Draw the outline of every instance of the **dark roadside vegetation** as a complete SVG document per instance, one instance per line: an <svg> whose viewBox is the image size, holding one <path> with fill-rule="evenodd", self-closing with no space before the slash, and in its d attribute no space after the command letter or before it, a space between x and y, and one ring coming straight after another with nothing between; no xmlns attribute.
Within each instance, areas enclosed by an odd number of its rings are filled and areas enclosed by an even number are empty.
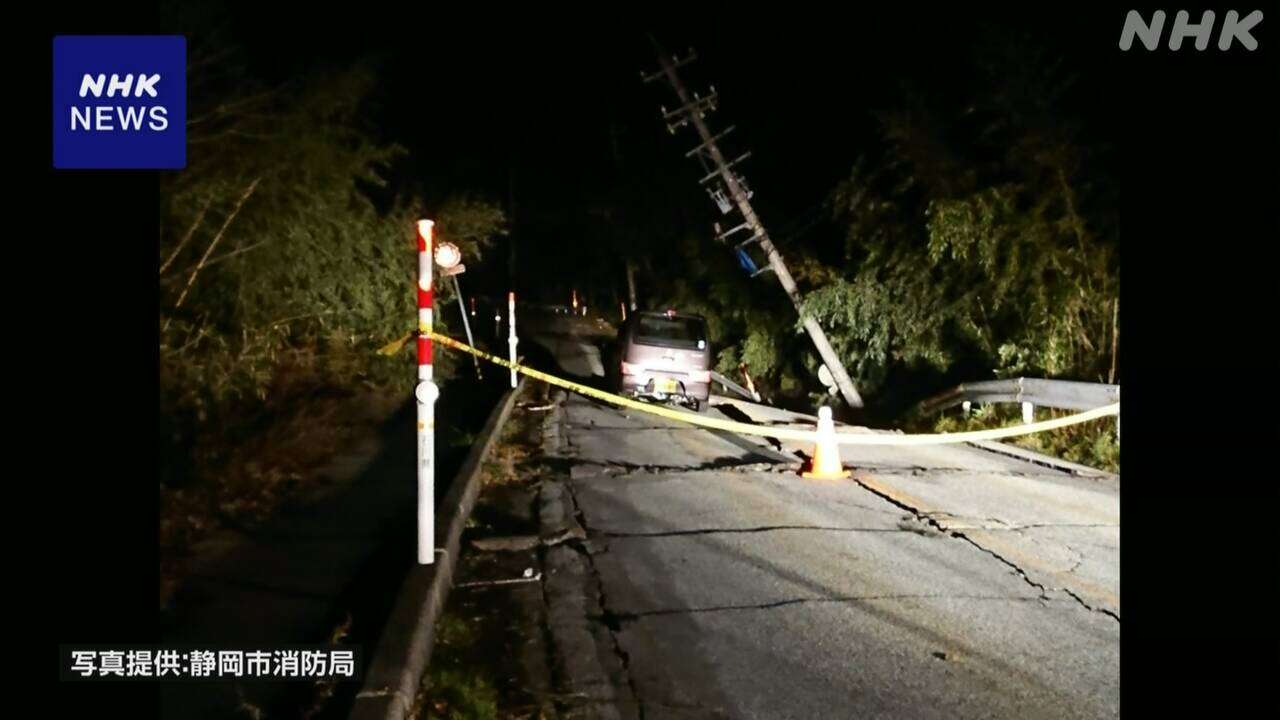
<svg viewBox="0 0 1280 720"><path fill-rule="evenodd" d="M190 574L212 557L256 559L273 546L299 561L281 572L311 573L308 538L345 531L331 525L335 502L363 497L356 486L383 487L394 473L412 488L412 390L416 377L413 346L388 356L377 351L414 328L417 260L414 220L435 218L437 239L458 245L470 267L483 271L485 254L509 227L502 209L463 183L386 181L391 170L408 152L377 127L378 75L371 63L315 60L306 68L279 68L241 40L243 21L212 4L170 3L167 19L189 39L189 168L162 178L158 258L159 314L159 598L163 627L202 638L219 637L217 583ZM362 560L349 587L326 598L325 620L290 642L337 642L372 648L412 558L412 522L385 530L385 542ZM506 383L493 372L479 383L469 360L438 352L437 494L441 497ZM194 717L239 702L232 714L273 717L342 717L358 687L269 682L238 701L221 687L192 686L190 701L177 700ZM436 326L446 333L463 334L453 285L436 279ZM326 470L339 458L358 457L374 438L366 470L338 479ZM246 608L226 613L225 623L237 623L260 609ZM489 345L493 325L479 323L480 344Z"/></svg>
<svg viewBox="0 0 1280 720"><path fill-rule="evenodd" d="M170 20L189 37L189 167L164 177L159 251L160 409L161 607L180 583L192 549L220 528L251 528L269 519L282 505L318 489L316 470L353 442L374 432L390 411L409 400L415 374L412 348L388 357L375 351L414 327L416 247L413 220L430 215L437 220L437 236L458 245L469 262L476 263L506 227L501 209L458 186L388 185L383 175L407 150L381 135L369 120L376 101L376 74L369 64L319 65L286 78L272 78L268 63L238 44L234 19L210 4L169 4ZM441 421L442 447L461 447L485 416L484 403L463 403ZM437 283L437 325L448 333L458 324L452 286ZM436 369L448 405L455 379L472 369L443 356Z"/></svg>

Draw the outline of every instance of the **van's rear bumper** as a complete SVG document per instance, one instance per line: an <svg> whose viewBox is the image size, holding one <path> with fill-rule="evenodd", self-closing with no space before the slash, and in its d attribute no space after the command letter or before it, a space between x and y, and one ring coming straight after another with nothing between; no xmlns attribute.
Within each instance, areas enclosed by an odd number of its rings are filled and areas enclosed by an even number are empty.
<svg viewBox="0 0 1280 720"><path fill-rule="evenodd" d="M675 378L678 383L676 392L669 395L656 392L653 376L623 376L622 381L621 394L633 397L644 397L656 399L680 398L695 399L703 402L709 397L710 383L703 383L693 382L685 378Z"/></svg>

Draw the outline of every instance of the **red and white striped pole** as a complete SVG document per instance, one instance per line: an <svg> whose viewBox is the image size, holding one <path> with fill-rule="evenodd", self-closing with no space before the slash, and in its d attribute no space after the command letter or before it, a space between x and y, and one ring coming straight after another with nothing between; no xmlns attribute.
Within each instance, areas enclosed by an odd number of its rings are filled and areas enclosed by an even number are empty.
<svg viewBox="0 0 1280 720"><path fill-rule="evenodd" d="M432 273L433 269L432 242L433 220L419 220L417 225L418 243L418 382L415 392L417 403L417 523L418 531L417 554L419 564L432 564L434 560L434 406L440 392L433 380L432 349Z"/></svg>
<svg viewBox="0 0 1280 720"><path fill-rule="evenodd" d="M508 301L508 318L509 334L508 338L509 352L509 359L513 366L516 362L516 349L518 341L515 326L515 292L509 292ZM510 381L512 389L517 386L517 373L513 368L510 372Z"/></svg>

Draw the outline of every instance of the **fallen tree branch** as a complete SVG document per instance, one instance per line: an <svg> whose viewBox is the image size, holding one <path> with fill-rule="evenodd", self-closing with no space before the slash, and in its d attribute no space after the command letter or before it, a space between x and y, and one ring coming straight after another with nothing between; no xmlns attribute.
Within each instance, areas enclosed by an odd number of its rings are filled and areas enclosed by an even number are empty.
<svg viewBox="0 0 1280 720"><path fill-rule="evenodd" d="M252 195L261 179L260 177L252 181L240 197L206 250L200 261L192 271L184 288L174 306L174 310L180 308L188 295L200 271L206 264L208 259L247 199ZM169 318L166 322L162 331L166 331L173 318Z"/></svg>
<svg viewBox="0 0 1280 720"><path fill-rule="evenodd" d="M158 274L162 275L173 262L189 241L191 239L201 223L212 201L211 197L203 205L188 230L168 258L160 267Z"/></svg>

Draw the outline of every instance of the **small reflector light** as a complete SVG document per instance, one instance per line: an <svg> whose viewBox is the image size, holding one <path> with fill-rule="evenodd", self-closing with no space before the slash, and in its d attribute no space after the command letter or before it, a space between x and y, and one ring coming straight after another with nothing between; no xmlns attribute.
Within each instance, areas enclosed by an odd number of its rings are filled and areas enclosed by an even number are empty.
<svg viewBox="0 0 1280 720"><path fill-rule="evenodd" d="M460 252L456 245L446 242L438 245L435 250L435 260L437 264L446 269L450 269L458 265L461 259Z"/></svg>

